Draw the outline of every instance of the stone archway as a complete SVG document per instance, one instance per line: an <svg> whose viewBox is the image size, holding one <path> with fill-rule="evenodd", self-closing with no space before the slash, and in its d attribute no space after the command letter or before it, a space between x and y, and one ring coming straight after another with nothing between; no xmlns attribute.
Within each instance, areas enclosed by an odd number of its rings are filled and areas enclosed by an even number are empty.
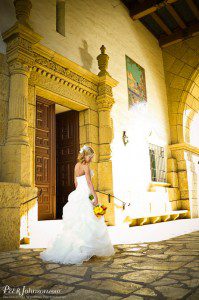
<svg viewBox="0 0 199 300"><path fill-rule="evenodd" d="M194 116L199 113L199 74L198 63L199 63L197 46L199 42L199 37L195 37L187 41L182 42L167 48L163 52L167 89L170 127L171 139L171 144L169 145L170 155L168 162L168 180L171 184L173 189L176 188L176 207L179 209L188 209L189 213L188 214L189 217L199 217L198 202L198 192L196 187L198 180L196 161L199 160L199 148L190 144L190 129Z"/></svg>

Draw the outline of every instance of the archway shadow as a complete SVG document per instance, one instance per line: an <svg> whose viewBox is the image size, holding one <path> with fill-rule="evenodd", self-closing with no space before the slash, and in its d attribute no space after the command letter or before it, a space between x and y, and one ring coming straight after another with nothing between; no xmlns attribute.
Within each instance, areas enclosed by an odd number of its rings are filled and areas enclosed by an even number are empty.
<svg viewBox="0 0 199 300"><path fill-rule="evenodd" d="M83 64L82 67L90 71L91 71L92 64L93 62L93 58L89 52L88 51L88 44L86 40L82 40L83 44L83 47L79 47L80 54L81 58Z"/></svg>

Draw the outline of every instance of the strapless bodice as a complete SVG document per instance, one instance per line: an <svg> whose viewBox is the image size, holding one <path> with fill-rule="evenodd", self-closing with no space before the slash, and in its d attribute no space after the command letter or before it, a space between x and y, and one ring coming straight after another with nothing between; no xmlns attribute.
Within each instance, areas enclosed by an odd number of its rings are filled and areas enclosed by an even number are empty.
<svg viewBox="0 0 199 300"><path fill-rule="evenodd" d="M87 183L86 177L85 174L84 175L78 176L76 176L77 182L77 186L76 190L78 191L82 191L80 192L84 191L86 193L90 193L90 189ZM91 170L90 168L90 172L91 178L94 174L93 170Z"/></svg>

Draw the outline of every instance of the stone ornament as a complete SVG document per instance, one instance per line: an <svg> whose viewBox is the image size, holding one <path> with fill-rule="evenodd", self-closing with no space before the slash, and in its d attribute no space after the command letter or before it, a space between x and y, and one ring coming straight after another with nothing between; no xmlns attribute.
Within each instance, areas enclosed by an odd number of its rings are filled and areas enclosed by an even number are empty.
<svg viewBox="0 0 199 300"><path fill-rule="evenodd" d="M19 23L20 23L26 26L30 27L29 22L30 13L32 6L31 1L29 0L14 0L15 11L16 13L16 17Z"/></svg>
<svg viewBox="0 0 199 300"><path fill-rule="evenodd" d="M99 111L103 110L107 110L110 111L112 107L115 102L113 98L111 97L106 98L102 97L103 98L98 97L97 99L98 109Z"/></svg>
<svg viewBox="0 0 199 300"><path fill-rule="evenodd" d="M103 76L107 75L110 76L108 72L107 73L108 63L109 57L105 52L106 49L104 45L102 45L100 49L101 50L101 54L97 56L98 64L98 68L99 66L100 72L99 71L98 76Z"/></svg>

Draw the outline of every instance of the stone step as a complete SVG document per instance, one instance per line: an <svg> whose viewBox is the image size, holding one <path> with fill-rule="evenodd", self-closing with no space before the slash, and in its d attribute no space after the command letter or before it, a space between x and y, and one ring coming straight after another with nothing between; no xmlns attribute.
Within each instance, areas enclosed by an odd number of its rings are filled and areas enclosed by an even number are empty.
<svg viewBox="0 0 199 300"><path fill-rule="evenodd" d="M170 211L155 213L157 214L152 213L143 215L127 216L126 217L123 221L128 223L130 227L133 226L138 226L148 224L154 224L160 222L164 222L172 220L175 220L179 218L186 218L187 216L188 210L178 210L174 211Z"/></svg>

